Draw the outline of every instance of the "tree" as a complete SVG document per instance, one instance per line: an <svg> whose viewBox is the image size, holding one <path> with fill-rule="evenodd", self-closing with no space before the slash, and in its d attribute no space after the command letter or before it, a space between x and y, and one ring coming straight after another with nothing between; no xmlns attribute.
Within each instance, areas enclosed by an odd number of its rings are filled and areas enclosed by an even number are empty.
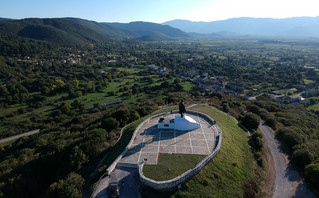
<svg viewBox="0 0 319 198"><path fill-rule="evenodd" d="M140 117L139 113L136 111L131 111L130 116L130 117L129 121L132 122L139 119Z"/></svg>
<svg viewBox="0 0 319 198"><path fill-rule="evenodd" d="M48 195L49 198L57 198L55 197L64 198L81 198L82 196L82 188L84 184L84 180L81 175L74 173L70 173L66 178L54 183L50 185Z"/></svg>
<svg viewBox="0 0 319 198"><path fill-rule="evenodd" d="M252 113L247 113L244 117L243 116L242 123L247 129L252 130L252 129L256 130L258 128L260 121L260 119L256 114Z"/></svg>
<svg viewBox="0 0 319 198"><path fill-rule="evenodd" d="M273 129L275 130L276 128L276 122L274 118L270 118L266 120L265 123L267 125Z"/></svg>
<svg viewBox="0 0 319 198"><path fill-rule="evenodd" d="M50 90L47 86L43 86L41 89L41 94L47 96L50 94Z"/></svg>
<svg viewBox="0 0 319 198"><path fill-rule="evenodd" d="M78 107L81 105L81 101L80 101L77 99L76 99L71 103L71 107L74 109L80 108Z"/></svg>
<svg viewBox="0 0 319 198"><path fill-rule="evenodd" d="M161 83L160 87L163 88L169 88L169 82L165 81L166 82Z"/></svg>
<svg viewBox="0 0 319 198"><path fill-rule="evenodd" d="M8 93L9 95L9 93L6 87L4 86L0 86L0 96L6 96Z"/></svg>
<svg viewBox="0 0 319 198"><path fill-rule="evenodd" d="M95 86L92 82L88 82L86 86L86 88L87 92L91 93L95 92Z"/></svg>
<svg viewBox="0 0 319 198"><path fill-rule="evenodd" d="M107 139L108 135L108 134L105 129L100 128L96 128L91 131L88 131L85 138L86 140L82 146L81 148L85 153L85 154L91 158L95 157L100 151L103 146L103 145Z"/></svg>
<svg viewBox="0 0 319 198"><path fill-rule="evenodd" d="M64 114L69 114L70 110L70 105L69 105L65 103L63 103L61 107L61 112Z"/></svg>
<svg viewBox="0 0 319 198"><path fill-rule="evenodd" d="M83 95L82 92L83 91L76 91L75 93L75 97L79 97Z"/></svg>
<svg viewBox="0 0 319 198"><path fill-rule="evenodd" d="M64 82L60 79L56 79L57 86L59 87L63 87L64 86Z"/></svg>
<svg viewBox="0 0 319 198"><path fill-rule="evenodd" d="M179 84L175 84L174 89L175 87L175 91L179 91L183 90L183 86L178 83Z"/></svg>
<svg viewBox="0 0 319 198"><path fill-rule="evenodd" d="M263 137L262 133L256 131L252 134L251 139L253 148L257 151L262 151L263 147L263 143L262 139Z"/></svg>
<svg viewBox="0 0 319 198"><path fill-rule="evenodd" d="M118 126L119 128L119 123L116 119L111 117L112 118L107 118L102 120L101 126L108 131L110 131L117 128Z"/></svg>
<svg viewBox="0 0 319 198"><path fill-rule="evenodd" d="M86 111L86 106L84 104L80 104L79 109L81 113L85 113Z"/></svg>
<svg viewBox="0 0 319 198"><path fill-rule="evenodd" d="M87 163L89 160L88 158L81 149L77 146L75 146L70 156L70 164L72 169L77 170L81 169L83 164Z"/></svg>
<svg viewBox="0 0 319 198"><path fill-rule="evenodd" d="M74 89L78 89L79 82L80 81L76 79L72 81L71 84L72 85Z"/></svg>
<svg viewBox="0 0 319 198"><path fill-rule="evenodd" d="M300 166L302 168L303 168L307 165L311 163L312 163L312 162L314 158L312 154L306 149L298 149L293 152L293 158L294 162Z"/></svg>
<svg viewBox="0 0 319 198"><path fill-rule="evenodd" d="M282 137L284 141L291 149L296 145L300 144L304 142L303 140L303 136L300 134L296 132L290 128L286 127L282 127L278 132L278 134Z"/></svg>
<svg viewBox="0 0 319 198"><path fill-rule="evenodd" d="M318 188L319 188L319 179L318 181L319 175L319 163L312 163L314 164L310 164L305 167L305 170L306 180L314 186Z"/></svg>
<svg viewBox="0 0 319 198"><path fill-rule="evenodd" d="M261 113L258 106L254 105L249 105L245 108L248 108L246 109L258 115Z"/></svg>
<svg viewBox="0 0 319 198"><path fill-rule="evenodd" d="M192 94L194 97L197 97L201 95L201 92L199 91L193 91Z"/></svg>
<svg viewBox="0 0 319 198"><path fill-rule="evenodd" d="M113 113L112 116L113 117L117 120L119 121L120 125L120 126L124 126L126 123L128 119L129 121L130 115L130 113L128 109L127 108L123 108Z"/></svg>

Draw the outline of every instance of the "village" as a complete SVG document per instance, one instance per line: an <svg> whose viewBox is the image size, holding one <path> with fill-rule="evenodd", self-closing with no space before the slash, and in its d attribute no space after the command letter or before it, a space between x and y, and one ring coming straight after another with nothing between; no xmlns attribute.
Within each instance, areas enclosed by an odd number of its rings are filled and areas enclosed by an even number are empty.
<svg viewBox="0 0 319 198"><path fill-rule="evenodd" d="M260 90L256 88L246 86L242 83L237 81L232 82L232 80L224 76L210 76L207 72L196 69L190 69L186 71L177 71L167 66L159 66L155 64L146 64L146 62L138 59L138 57L131 55L122 55L115 53L109 53L92 50L79 50L67 52L59 58L45 59L39 59L27 56L15 60L18 62L25 62L32 66L30 70L35 70L36 66L45 67L51 67L55 65L65 64L72 65L79 65L88 64L100 66L102 68L105 66L110 67L124 66L129 67L133 67L137 66L146 68L149 73L163 76L174 75L186 81L190 81L196 85L202 96L207 96L215 92L222 92L226 95L239 95L247 98L250 100L255 100L257 96L264 94L263 90ZM302 84L298 86L281 90L273 90L266 93L281 103L290 104L295 106L300 105L305 105L314 104L318 101L313 101L306 96L313 96L319 93L318 88L310 84ZM296 64L289 61L277 61L273 64L289 66ZM107 69L101 69L99 71L100 75L106 76L111 72ZM246 64L251 68L257 67L257 65L253 65L249 63L241 62L236 63L238 64ZM193 62L193 58L187 58L185 62L189 63ZM312 66L304 66L306 69Z"/></svg>
<svg viewBox="0 0 319 198"><path fill-rule="evenodd" d="M186 72L181 72L177 75L182 79L195 83L200 91L202 96L208 96L215 92L222 92L226 95L239 95L247 98L250 100L256 100L256 97L264 93L258 93L258 90L254 88L250 90L245 88L244 84L236 83L231 83L223 76L218 76L210 77L207 72L202 72L202 73L198 70L190 70ZM308 104L312 101L305 96L308 94L315 95L319 93L319 89L314 86L310 85L300 85L299 87L272 91L268 94L279 102L296 106L302 104ZM170 70L166 67L162 67L151 64L147 66L148 71L153 74L158 74L164 76L170 74Z"/></svg>

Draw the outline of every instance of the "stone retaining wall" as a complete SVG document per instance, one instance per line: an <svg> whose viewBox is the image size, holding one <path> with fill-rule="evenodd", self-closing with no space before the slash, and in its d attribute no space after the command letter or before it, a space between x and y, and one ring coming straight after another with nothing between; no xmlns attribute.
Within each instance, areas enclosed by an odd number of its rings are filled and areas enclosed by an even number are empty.
<svg viewBox="0 0 319 198"><path fill-rule="evenodd" d="M160 191L168 191L176 189L180 185L184 183L190 179L195 175L217 155L221 147L222 137L222 132L220 128L219 129L219 133L216 137L217 145L211 153L207 156L193 168L174 178L170 180L162 181L156 181L144 176L143 171L144 162L139 163L139 175L141 183L154 189ZM204 118L207 121L212 124L214 124L217 122L205 114L200 112L189 110L188 109L186 113L187 113L200 116Z"/></svg>

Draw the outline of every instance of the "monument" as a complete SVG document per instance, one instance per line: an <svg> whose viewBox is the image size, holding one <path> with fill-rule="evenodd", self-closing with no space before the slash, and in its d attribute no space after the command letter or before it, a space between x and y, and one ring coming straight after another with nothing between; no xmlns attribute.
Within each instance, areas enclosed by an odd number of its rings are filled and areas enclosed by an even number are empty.
<svg viewBox="0 0 319 198"><path fill-rule="evenodd" d="M192 118L188 116L184 115L186 113L186 109L183 100L181 100L179 104L179 113L182 115L176 115L174 119L170 119L169 116L164 117L160 118L159 122L158 123L158 128L163 129L172 129L182 131L189 131L194 130L198 128L200 128L200 124L198 123Z"/></svg>
<svg viewBox="0 0 319 198"><path fill-rule="evenodd" d="M183 99L182 98L179 104L179 113L181 114L181 118L183 118L183 114L186 112L186 108L185 108Z"/></svg>

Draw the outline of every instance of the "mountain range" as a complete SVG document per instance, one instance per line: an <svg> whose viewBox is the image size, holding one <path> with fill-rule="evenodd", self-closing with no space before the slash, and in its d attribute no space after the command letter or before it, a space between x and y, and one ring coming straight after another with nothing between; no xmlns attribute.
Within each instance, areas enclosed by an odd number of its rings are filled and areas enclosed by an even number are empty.
<svg viewBox="0 0 319 198"><path fill-rule="evenodd" d="M174 28L168 25L157 24L157 23L144 22L138 21L140 22L120 23L106 23L109 25L117 28L122 29L133 32L142 36L146 36L150 35L164 37L173 38L177 38L188 37L190 36L186 33L180 30L181 29Z"/></svg>
<svg viewBox="0 0 319 198"><path fill-rule="evenodd" d="M169 25L173 27L181 29L181 30L189 33L202 34L210 35L214 36L219 35L227 35L236 36L243 35L248 36L271 37L294 38L310 38L312 37L319 38L319 17L298 17L282 19L262 18L252 18L244 17L242 18L233 18L226 20L217 21L209 22L194 22L186 20L174 20L165 22L164 25Z"/></svg>
<svg viewBox="0 0 319 198"><path fill-rule="evenodd" d="M182 37L188 37L188 34L178 29L169 26L154 23L144 22L118 23L102 23L76 18L50 18L46 19L34 18L30 18L19 20L0 18L0 35L10 35L48 41L60 44L66 44L97 43L110 41L111 39L118 40L130 39L139 40L167 40Z"/></svg>
<svg viewBox="0 0 319 198"><path fill-rule="evenodd" d="M298 18L277 19L261 18L235 18L221 21L207 22L195 22L184 20L175 20L166 22L161 24L146 22L114 23L100 23L93 21L77 18L29 18L20 20L0 18L0 35L10 35L48 41L59 44L70 45L88 43L96 43L107 42L117 40L135 40L150 41L169 40L181 38L196 37L203 37L226 38L248 37L287 38L319 38L319 17L300 17Z"/></svg>

